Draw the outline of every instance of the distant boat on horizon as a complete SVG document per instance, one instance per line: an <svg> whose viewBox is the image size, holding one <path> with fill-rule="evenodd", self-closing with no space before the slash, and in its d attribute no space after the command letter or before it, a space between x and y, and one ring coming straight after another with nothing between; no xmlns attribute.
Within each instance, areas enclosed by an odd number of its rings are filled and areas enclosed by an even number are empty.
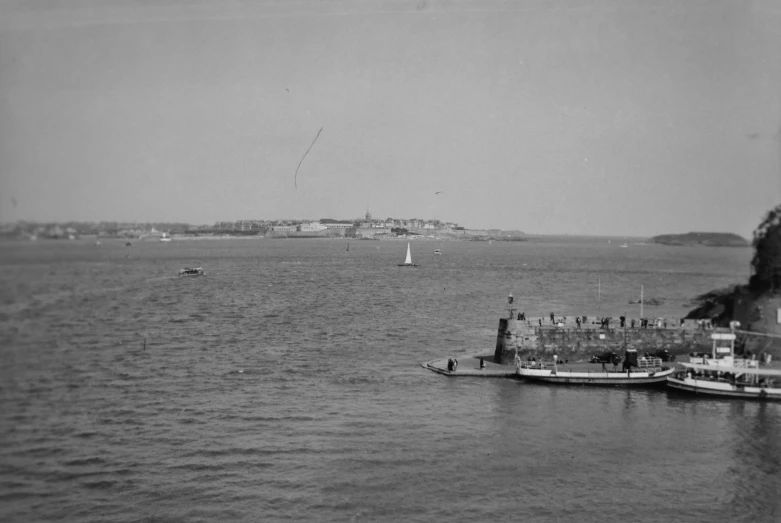
<svg viewBox="0 0 781 523"><path fill-rule="evenodd" d="M398 264L398 266L405 267L416 267L417 265L413 263L412 262L410 245L408 242L405 262L402 264Z"/></svg>
<svg viewBox="0 0 781 523"><path fill-rule="evenodd" d="M619 246L622 248L628 248L628 244L627 243L625 243Z"/></svg>

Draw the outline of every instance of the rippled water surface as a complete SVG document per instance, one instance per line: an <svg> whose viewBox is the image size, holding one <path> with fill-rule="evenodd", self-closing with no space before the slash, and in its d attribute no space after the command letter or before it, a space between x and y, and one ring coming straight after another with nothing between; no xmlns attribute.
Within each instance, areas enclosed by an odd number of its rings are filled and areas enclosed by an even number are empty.
<svg viewBox="0 0 781 523"><path fill-rule="evenodd" d="M541 386L500 379L449 378L421 369L420 361L460 354L462 367L476 363L462 355L482 349L492 353L499 318L510 290L528 315L632 313L641 283L647 296L665 300L661 306L646 309L646 315L682 316L688 300L703 292L748 278L750 250L633 245L625 249L601 239L545 239L519 243L411 242L416 269L399 268L407 246L401 242L352 241L334 240L241 240L144 243L29 242L0 244L0 521L453 521L690 521L773 522L781 520L781 405L700 399L664 391ZM200 262L208 273L202 278L175 278L178 268Z"/></svg>

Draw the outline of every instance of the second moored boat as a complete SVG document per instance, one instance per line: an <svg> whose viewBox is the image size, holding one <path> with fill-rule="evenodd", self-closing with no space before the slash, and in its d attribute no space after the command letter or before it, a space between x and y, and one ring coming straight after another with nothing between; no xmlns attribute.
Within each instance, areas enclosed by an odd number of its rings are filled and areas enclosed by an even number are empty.
<svg viewBox="0 0 781 523"><path fill-rule="evenodd" d="M711 335L713 346L711 355L692 355L690 361L680 363L684 368L668 378L667 383L669 387L677 390L712 396L737 398L781 401L781 370L770 368L768 364L762 369L758 360L736 357L734 352L735 334L731 332L717 332Z"/></svg>

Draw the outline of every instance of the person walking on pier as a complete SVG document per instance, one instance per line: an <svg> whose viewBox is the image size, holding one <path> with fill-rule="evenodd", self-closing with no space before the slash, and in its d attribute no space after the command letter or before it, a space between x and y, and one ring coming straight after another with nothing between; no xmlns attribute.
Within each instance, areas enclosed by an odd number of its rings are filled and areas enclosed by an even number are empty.
<svg viewBox="0 0 781 523"><path fill-rule="evenodd" d="M577 316L576 319L576 324L578 329L582 328L581 327L581 320L580 316Z"/></svg>
<svg viewBox="0 0 781 523"><path fill-rule="evenodd" d="M553 312L551 312L550 315L551 324L555 324L555 316Z"/></svg>

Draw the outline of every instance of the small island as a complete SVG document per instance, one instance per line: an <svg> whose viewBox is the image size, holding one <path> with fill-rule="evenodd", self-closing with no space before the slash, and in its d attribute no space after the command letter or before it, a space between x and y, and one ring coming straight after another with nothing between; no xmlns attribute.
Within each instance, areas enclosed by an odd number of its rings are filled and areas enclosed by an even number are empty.
<svg viewBox="0 0 781 523"><path fill-rule="evenodd" d="M751 245L747 240L736 234L730 233L693 232L682 234L670 234L654 236L649 240L653 243L678 246L688 246L699 245L717 247L747 247Z"/></svg>

